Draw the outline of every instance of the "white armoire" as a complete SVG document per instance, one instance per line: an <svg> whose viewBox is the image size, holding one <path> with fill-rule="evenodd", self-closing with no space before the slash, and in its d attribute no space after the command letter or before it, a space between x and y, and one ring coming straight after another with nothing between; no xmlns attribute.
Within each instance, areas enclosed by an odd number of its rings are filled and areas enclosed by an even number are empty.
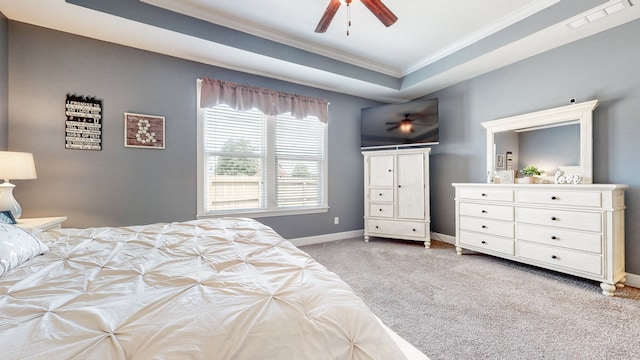
<svg viewBox="0 0 640 360"><path fill-rule="evenodd" d="M368 242L371 237L378 237L419 241L423 241L426 248L430 247L429 176L429 160L430 148L413 148L411 149L366 151L362 152L364 159L364 239Z"/></svg>

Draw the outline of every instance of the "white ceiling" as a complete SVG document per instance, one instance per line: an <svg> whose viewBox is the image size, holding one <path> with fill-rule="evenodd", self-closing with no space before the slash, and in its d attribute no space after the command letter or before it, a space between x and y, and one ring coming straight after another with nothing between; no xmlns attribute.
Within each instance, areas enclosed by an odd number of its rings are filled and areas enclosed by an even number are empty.
<svg viewBox="0 0 640 360"><path fill-rule="evenodd" d="M459 50L467 49L494 34L509 32L506 28L555 8L562 0L382 0L400 20L386 29L372 13L357 0L353 1L350 13L352 25L347 37L347 7L342 5L326 33L318 34L313 31L330 0L139 0L150 10L164 9L184 15L185 21L195 18L286 45L282 48L272 46L279 55L247 49L245 42L236 46L227 41L217 41L142 21L67 3L63 0L0 0L0 11L10 19L214 65L388 102L399 102L413 99L550 49L627 22L640 17L640 6L629 6L628 0L591 0L597 7L577 11L533 32L484 51L476 49L473 57L443 64ZM566 24L616 3L626 4L623 10L593 21L575 30ZM367 76L354 75L315 64L333 58L334 64L367 72ZM304 60L294 54L287 58L288 49L301 49L314 54L305 54ZM368 75L383 77L384 81L370 81ZM136 0L120 0L115 3L136 3ZM309 55L320 55L314 60Z"/></svg>

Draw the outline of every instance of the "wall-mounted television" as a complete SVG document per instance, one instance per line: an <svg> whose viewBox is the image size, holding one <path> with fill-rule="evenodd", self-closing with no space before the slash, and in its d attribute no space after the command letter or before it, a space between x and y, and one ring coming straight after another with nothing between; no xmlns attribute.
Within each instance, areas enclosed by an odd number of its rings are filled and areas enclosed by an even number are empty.
<svg viewBox="0 0 640 360"><path fill-rule="evenodd" d="M365 149L386 148L432 145L439 143L438 99L412 101L399 104L393 104L361 109L361 148Z"/></svg>

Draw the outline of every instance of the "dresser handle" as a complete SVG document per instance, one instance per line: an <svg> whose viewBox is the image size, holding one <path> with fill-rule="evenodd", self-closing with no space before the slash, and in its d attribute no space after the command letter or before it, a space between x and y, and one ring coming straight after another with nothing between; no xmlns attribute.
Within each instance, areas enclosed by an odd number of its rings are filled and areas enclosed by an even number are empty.
<svg viewBox="0 0 640 360"><path fill-rule="evenodd" d="M555 217L551 217L552 222L553 221L556 221L558 219Z"/></svg>
<svg viewBox="0 0 640 360"><path fill-rule="evenodd" d="M488 195L486 193L482 193L481 196L485 197Z"/></svg>
<svg viewBox="0 0 640 360"><path fill-rule="evenodd" d="M552 255L551 257L552 259L556 259L559 258L555 255Z"/></svg>
<svg viewBox="0 0 640 360"><path fill-rule="evenodd" d="M481 243L486 245L487 243L487 242L483 240L482 242L481 240Z"/></svg>
<svg viewBox="0 0 640 360"><path fill-rule="evenodd" d="M392 172L392 169L389 169L388 172Z"/></svg>
<svg viewBox="0 0 640 360"><path fill-rule="evenodd" d="M558 238L555 236L551 236L552 241L553 240L556 240Z"/></svg>
<svg viewBox="0 0 640 360"><path fill-rule="evenodd" d="M379 229L379 226L375 226L376 229Z"/></svg>
<svg viewBox="0 0 640 360"><path fill-rule="evenodd" d="M482 213L485 214L488 212L485 210L481 210Z"/></svg>
<svg viewBox="0 0 640 360"><path fill-rule="evenodd" d="M379 211L382 212L383 210L384 209L380 208Z"/></svg>
<svg viewBox="0 0 640 360"><path fill-rule="evenodd" d="M480 226L484 229L485 229L488 227L485 225Z"/></svg>
<svg viewBox="0 0 640 360"><path fill-rule="evenodd" d="M413 232L416 232L416 229L413 229Z"/></svg>
<svg viewBox="0 0 640 360"><path fill-rule="evenodd" d="M556 196L552 196L551 199L552 200L557 200L557 197Z"/></svg>
<svg viewBox="0 0 640 360"><path fill-rule="evenodd" d="M381 194L380 192L379 196L383 196L382 192Z"/></svg>

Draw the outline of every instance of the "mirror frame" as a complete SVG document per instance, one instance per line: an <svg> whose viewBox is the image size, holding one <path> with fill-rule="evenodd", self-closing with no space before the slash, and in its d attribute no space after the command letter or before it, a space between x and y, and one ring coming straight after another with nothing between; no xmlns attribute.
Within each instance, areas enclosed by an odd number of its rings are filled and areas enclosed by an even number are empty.
<svg viewBox="0 0 640 360"><path fill-rule="evenodd" d="M520 132L575 124L579 124L580 132L580 162L578 166L565 167L574 175L578 175L582 178L581 183L590 184L593 180L593 112L598 105L598 99L580 103L509 117L494 120L480 123L486 129L487 145L487 171L490 176L495 168L495 133L510 131Z"/></svg>

